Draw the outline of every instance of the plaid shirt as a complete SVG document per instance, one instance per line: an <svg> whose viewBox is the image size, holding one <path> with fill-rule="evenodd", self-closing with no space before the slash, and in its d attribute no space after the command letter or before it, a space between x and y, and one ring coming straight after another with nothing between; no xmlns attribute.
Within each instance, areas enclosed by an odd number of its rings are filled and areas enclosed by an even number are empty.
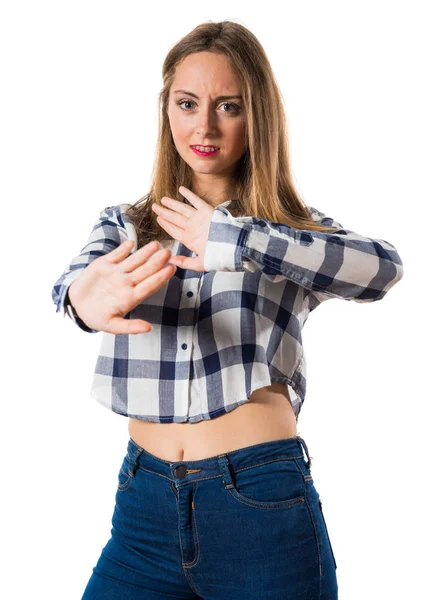
<svg viewBox="0 0 431 600"><path fill-rule="evenodd" d="M310 312L327 299L334 298L364 302L380 300L403 275L403 264L395 247L385 240L367 238L351 231L313 207L308 206L314 221L337 228L337 232L319 232L295 229L288 225L254 217L233 217L227 209L229 200L214 209L205 253L203 273L178 267L176 273L157 291L129 312L125 317L144 319L153 325L151 332L131 335L103 333L90 394L104 406L121 415L156 422L195 422L215 418L246 402L253 390L279 382L284 383L297 419L306 395L306 365L301 332ZM52 298L59 312L69 315L80 328L96 334L69 312L67 290L74 279L96 258L111 251L126 239L133 239L137 248L136 230L125 211L131 204L122 204L103 209L81 253L72 259L52 289ZM173 255L197 256L177 240L164 240L160 246L170 248Z"/></svg>

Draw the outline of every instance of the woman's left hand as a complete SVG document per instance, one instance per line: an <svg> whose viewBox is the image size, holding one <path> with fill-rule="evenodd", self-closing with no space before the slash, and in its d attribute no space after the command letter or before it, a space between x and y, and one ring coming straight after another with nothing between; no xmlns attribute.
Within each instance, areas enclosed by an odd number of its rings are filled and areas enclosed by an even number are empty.
<svg viewBox="0 0 431 600"><path fill-rule="evenodd" d="M179 191L193 204L193 208L185 203L164 196L161 200L162 207L153 202L152 209L158 215L157 221L164 230L176 240L183 244L190 250L196 253L197 257L188 257L180 255L172 255L168 263L184 268L201 272L205 271L203 263L214 208L187 188L180 186Z"/></svg>

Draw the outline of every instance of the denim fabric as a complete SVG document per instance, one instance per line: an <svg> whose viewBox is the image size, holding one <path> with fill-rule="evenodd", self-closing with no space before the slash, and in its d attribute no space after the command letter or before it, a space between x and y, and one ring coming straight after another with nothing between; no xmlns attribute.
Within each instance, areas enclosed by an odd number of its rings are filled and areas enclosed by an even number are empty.
<svg viewBox="0 0 431 600"><path fill-rule="evenodd" d="M118 474L118 484L110 538L104 547L86 587L82 600L158 600L178 599L231 600L338 600L336 564L322 510L322 504L312 478L310 457L304 440L299 436L249 446L201 460L173 462L166 461L146 451L129 438L127 451Z"/></svg>

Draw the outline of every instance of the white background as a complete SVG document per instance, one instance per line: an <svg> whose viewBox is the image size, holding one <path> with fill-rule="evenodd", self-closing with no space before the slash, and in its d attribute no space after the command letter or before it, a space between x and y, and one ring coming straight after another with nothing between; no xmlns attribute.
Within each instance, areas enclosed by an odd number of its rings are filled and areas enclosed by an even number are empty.
<svg viewBox="0 0 431 600"><path fill-rule="evenodd" d="M308 372L307 396L299 419L298 432L308 443L316 487L320 493L337 565L340 600L424 598L429 592L429 496L424 492L429 474L429 333L430 106L429 73L430 41L426 2L285 2L282 14L279 2L229 4L225 3L54 1L3 3L0 12L1 99L2 300L2 532L0 540L3 563L0 596L10 599L78 600L110 532L118 472L128 442L127 419L102 407L88 394L102 334L89 335L55 312L50 290L72 257L80 252L102 208L125 202L132 203L147 193L156 143L157 95L162 85L161 67L168 50L201 21L235 20L253 31L266 50L285 100L295 180L303 199L355 232L393 242L404 262L405 275L382 301L365 304L333 299L311 314L303 332Z"/></svg>

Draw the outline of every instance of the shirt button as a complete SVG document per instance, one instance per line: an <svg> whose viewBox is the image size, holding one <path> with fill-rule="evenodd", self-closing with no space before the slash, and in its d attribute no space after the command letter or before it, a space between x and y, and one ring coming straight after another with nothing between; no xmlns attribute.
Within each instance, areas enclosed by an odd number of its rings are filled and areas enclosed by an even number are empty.
<svg viewBox="0 0 431 600"><path fill-rule="evenodd" d="M183 350L187 349L187 344L185 343L183 343L181 347L183 348L181 349L185 349Z"/></svg>
<svg viewBox="0 0 431 600"><path fill-rule="evenodd" d="M192 291L188 291L187 294L188 297L192 297L193 296L193 292Z"/></svg>

